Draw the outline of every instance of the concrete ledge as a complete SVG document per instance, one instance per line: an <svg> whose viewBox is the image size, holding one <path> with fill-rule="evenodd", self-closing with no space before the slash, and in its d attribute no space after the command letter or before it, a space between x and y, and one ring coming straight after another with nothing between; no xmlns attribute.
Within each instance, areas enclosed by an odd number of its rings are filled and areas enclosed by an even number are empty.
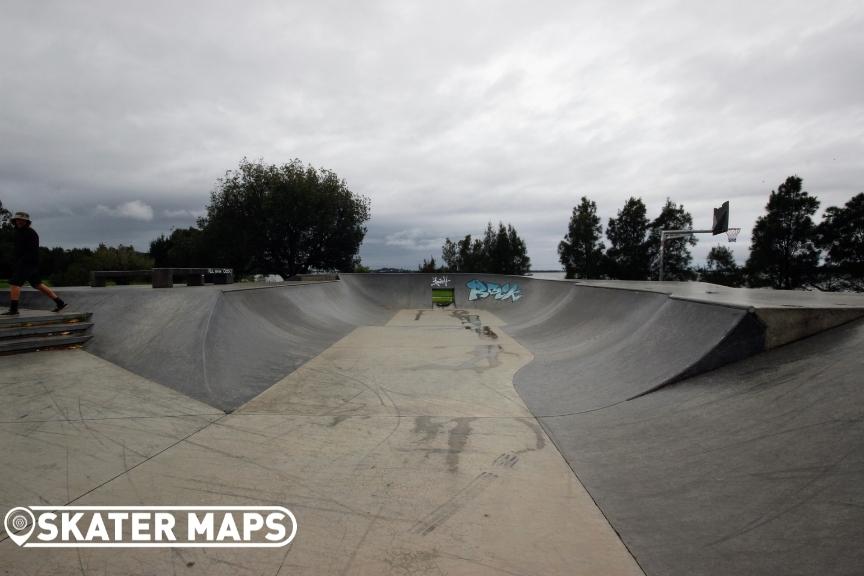
<svg viewBox="0 0 864 576"><path fill-rule="evenodd" d="M864 309L856 308L847 309L839 308L799 308L784 307L780 308L762 308L753 310L756 315L765 326L765 349L769 350L850 322L864 316Z"/></svg>

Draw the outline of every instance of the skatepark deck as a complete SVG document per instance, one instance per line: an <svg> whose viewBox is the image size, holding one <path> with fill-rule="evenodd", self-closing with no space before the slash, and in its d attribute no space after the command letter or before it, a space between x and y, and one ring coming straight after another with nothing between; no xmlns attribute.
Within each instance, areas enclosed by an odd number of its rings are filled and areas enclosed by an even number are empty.
<svg viewBox="0 0 864 576"><path fill-rule="evenodd" d="M864 441L861 394L864 299L856 295L813 295L727 289L705 284L584 283L482 275L446 275L455 292L456 309L431 309L431 274L343 275L341 281L273 287L81 288L66 291L74 309L93 311L94 338L82 351L0 359L4 413L0 430L8 442L0 475L4 507L35 501L162 504L272 502L296 510L302 537L281 555L187 555L208 573L416 574L856 574L864 559L859 545L864 505ZM24 572L98 573L143 562L153 572L168 572L179 559L171 554L63 555L24 556L8 540L0 543L0 558ZM24 306L41 306L36 294L25 293ZM21 374L40 385L24 386Z"/></svg>

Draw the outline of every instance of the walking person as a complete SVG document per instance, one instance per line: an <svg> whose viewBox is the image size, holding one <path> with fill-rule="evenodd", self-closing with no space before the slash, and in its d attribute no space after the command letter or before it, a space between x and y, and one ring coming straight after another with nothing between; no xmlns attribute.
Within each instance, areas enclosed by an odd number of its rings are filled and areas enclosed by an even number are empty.
<svg viewBox="0 0 864 576"><path fill-rule="evenodd" d="M42 282L38 274L39 258L39 236L31 226L31 221L28 213L22 212L16 212L11 221L15 227L13 262L13 274L10 280L10 306L8 311L0 315L5 316L19 315L18 311L21 288L26 282L53 300L55 304L54 312L59 312L68 305L58 295Z"/></svg>

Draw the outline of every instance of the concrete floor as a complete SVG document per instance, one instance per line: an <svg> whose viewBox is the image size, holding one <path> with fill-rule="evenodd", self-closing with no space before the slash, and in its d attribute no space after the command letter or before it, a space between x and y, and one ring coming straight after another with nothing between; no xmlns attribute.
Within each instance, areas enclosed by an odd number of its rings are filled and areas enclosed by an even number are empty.
<svg viewBox="0 0 864 576"><path fill-rule="evenodd" d="M0 573L11 574L217 574L634 575L642 571L513 388L514 374L533 359L530 352L508 336L493 313L402 310L383 326L360 326L273 386L228 415L80 350L31 354L0 359L0 506L39 504L284 505L295 513L300 528L293 544L281 549L34 550L16 548L8 538L0 543Z"/></svg>

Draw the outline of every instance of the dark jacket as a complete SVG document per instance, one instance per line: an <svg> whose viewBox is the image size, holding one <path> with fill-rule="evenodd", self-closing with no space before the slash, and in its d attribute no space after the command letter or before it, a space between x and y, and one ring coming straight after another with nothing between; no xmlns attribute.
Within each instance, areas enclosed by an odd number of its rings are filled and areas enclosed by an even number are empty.
<svg viewBox="0 0 864 576"><path fill-rule="evenodd" d="M38 267L39 259L39 238L37 233L30 226L22 228L15 228L13 260L16 269L23 270L34 269Z"/></svg>

